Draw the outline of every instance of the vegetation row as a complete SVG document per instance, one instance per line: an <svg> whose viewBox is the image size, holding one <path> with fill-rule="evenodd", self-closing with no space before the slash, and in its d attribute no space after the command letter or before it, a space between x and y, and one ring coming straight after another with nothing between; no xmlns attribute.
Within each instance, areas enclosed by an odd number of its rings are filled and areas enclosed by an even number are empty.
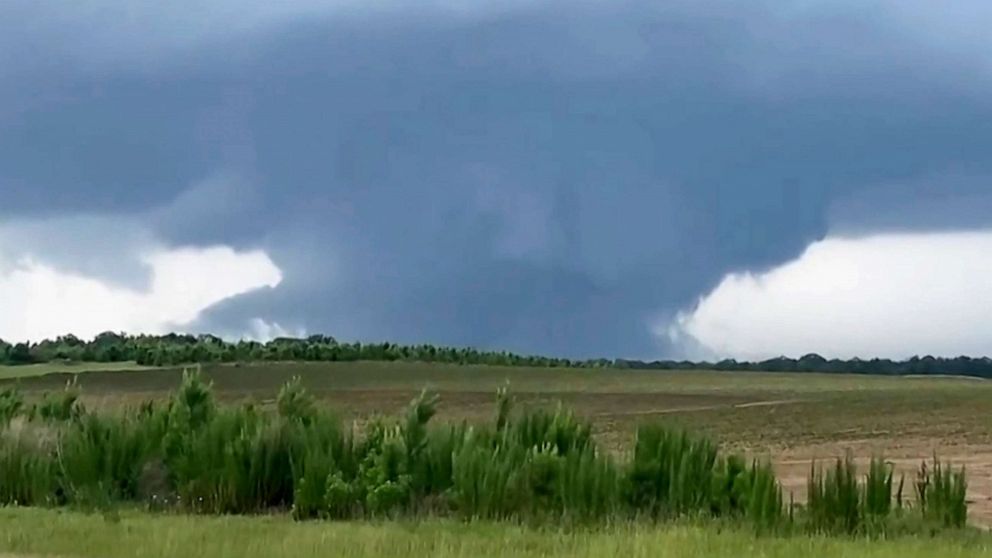
<svg viewBox="0 0 992 558"><path fill-rule="evenodd" d="M770 465L721 453L711 441L654 423L639 427L632 451L621 458L598 449L589 425L564 408L515 410L506 389L498 391L492 421L477 424L432 422L439 399L422 392L399 417L376 419L361 428L346 427L314 402L297 379L282 387L272 411L251 405L217 406L210 388L197 373L188 372L171 400L116 412L87 412L73 386L30 405L12 388L0 393L0 505L75 506L115 509L119 505L214 514L242 514L287 510L297 519L442 516L513 521L601 523L632 519L662 521L680 518L712 518L751 525L763 530L797 529L833 533L872 533L896 530L959 528L967 524L966 475L935 460L922 466L908 489L904 477L894 482L892 467L881 459L873 460L865 475L859 476L851 459L839 460L830 468L811 467L808 501L803 506L786 497Z"/></svg>
<svg viewBox="0 0 992 558"><path fill-rule="evenodd" d="M627 369L659 369L793 372L818 372L905 375L965 375L992 378L992 358L960 358L914 357L903 362L886 359L828 360L818 355L810 354L798 359L782 357L756 362L729 360L714 362L670 361L666 360L648 362L622 359L595 359L583 360L521 355L503 351L486 351L469 348L456 348L431 345L401 345L393 343L342 343L329 336L315 334L305 339L281 338L265 343L251 341L227 342L213 335L192 335L132 336L108 332L87 341L69 335L36 343L10 343L0 340L0 364L12 365L64 361L87 362L135 362L145 365L163 366L199 363L257 361L405 361L545 367L603 367Z"/></svg>

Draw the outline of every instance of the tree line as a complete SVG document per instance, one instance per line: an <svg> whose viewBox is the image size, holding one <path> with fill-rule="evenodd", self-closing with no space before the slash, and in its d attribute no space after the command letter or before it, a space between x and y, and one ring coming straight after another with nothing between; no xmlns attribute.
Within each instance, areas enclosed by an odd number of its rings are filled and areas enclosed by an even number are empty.
<svg viewBox="0 0 992 558"><path fill-rule="evenodd" d="M304 338L277 338L267 342L247 341L229 342L212 335L169 334L165 335L129 335L111 332L105 332L88 341L69 335L34 343L10 343L0 340L0 364L14 365L55 362L135 362L142 365L162 366L201 363L267 361L406 361L517 366L550 367L609 366L612 361L602 360L575 361L569 359L521 355L504 351L485 351L472 348L455 348L428 344L407 345L385 342L379 343L339 342L331 336L315 335Z"/></svg>
<svg viewBox="0 0 992 558"><path fill-rule="evenodd" d="M213 335L168 334L164 335L129 335L106 331L89 341L68 335L33 343L10 343L0 340L0 364L13 365L60 362L135 362L141 365L170 366L186 364L263 361L404 361L513 366L631 369L656 370L703 370L838 373L895 375L961 375L992 378L992 359L965 357L948 358L928 356L899 361L888 359L828 359L814 353L797 359L784 357L758 361L723 360L719 362L676 360L587 359L583 360L519 354L510 352L439 346L430 344L408 345L385 342L379 343L341 342L328 335L314 335L304 338L277 338L265 343L245 340L230 342Z"/></svg>
<svg viewBox="0 0 992 558"><path fill-rule="evenodd" d="M809 354L798 359L781 357L759 361L740 361L729 359L716 362L698 361L679 361L663 360L648 362L634 360L616 359L612 365L617 368L663 370L710 370L733 371L822 373L837 373L883 375L953 375L992 378L992 359L985 357L975 358L964 356L951 358L928 356L915 356L906 360L897 360L876 358L870 359L828 359L816 354Z"/></svg>

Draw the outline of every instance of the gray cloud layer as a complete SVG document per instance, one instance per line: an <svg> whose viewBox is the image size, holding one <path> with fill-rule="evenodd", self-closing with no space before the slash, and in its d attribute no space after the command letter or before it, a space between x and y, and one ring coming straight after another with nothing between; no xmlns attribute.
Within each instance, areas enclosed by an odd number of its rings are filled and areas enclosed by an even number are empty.
<svg viewBox="0 0 992 558"><path fill-rule="evenodd" d="M885 228L955 229L988 226L985 176L991 173L992 108L988 102L987 40L976 22L991 19L983 3L959 13L920 2L665 3L542 3L459 11L443 2L415 13L388 6L371 12L357 5L306 3L284 12L249 4L235 11L224 1L191 19L180 9L152 14L107 1L107 14L70 12L57 24L38 3L5 4L0 31L5 45L0 88L0 220L50 214L149 212L157 234L171 243L265 248L285 275L279 288L220 303L199 326L221 330L255 317L346 337L461 343L580 356L655 356L678 351L653 335L651 325L694 302L730 271L765 268L789 259L827 232ZM64 260L100 261L101 242Z"/></svg>

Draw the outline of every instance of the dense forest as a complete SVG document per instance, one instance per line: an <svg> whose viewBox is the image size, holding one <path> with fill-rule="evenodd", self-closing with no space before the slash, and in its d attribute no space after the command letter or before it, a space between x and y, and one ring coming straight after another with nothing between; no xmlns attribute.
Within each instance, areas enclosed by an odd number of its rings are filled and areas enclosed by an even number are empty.
<svg viewBox="0 0 992 558"><path fill-rule="evenodd" d="M725 360L719 362L658 360L649 362L623 359L600 359L578 360L516 354L504 351L485 351L472 348L456 348L431 345L401 345L393 343L345 343L325 335L313 335L306 338L278 338L265 343L250 341L227 342L217 336L178 334L136 336L107 332L88 341L69 335L36 343L10 343L0 340L0 364L14 365L55 362L136 362L143 365L164 366L198 363L268 361L406 361L515 366L605 368L659 370L704 370L844 373L902 375L963 375L992 378L992 358L962 358L916 357L906 360L874 359L828 360L814 353L798 359L782 357L756 362Z"/></svg>

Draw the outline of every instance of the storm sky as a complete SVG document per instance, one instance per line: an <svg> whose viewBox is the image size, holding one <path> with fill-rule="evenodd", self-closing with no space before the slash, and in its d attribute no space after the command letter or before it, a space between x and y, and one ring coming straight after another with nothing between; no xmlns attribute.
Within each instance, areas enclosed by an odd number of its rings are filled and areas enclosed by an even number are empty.
<svg viewBox="0 0 992 558"><path fill-rule="evenodd" d="M210 332L233 338L328 333L341 339L441 343L576 357L757 358L814 352L836 356L992 355L992 58L992 4L972 0L946 5L920 0L455 2L237 1L142 3L107 0L60 4L15 0L0 4L0 339L33 340L69 332L88 337L105 330Z"/></svg>

